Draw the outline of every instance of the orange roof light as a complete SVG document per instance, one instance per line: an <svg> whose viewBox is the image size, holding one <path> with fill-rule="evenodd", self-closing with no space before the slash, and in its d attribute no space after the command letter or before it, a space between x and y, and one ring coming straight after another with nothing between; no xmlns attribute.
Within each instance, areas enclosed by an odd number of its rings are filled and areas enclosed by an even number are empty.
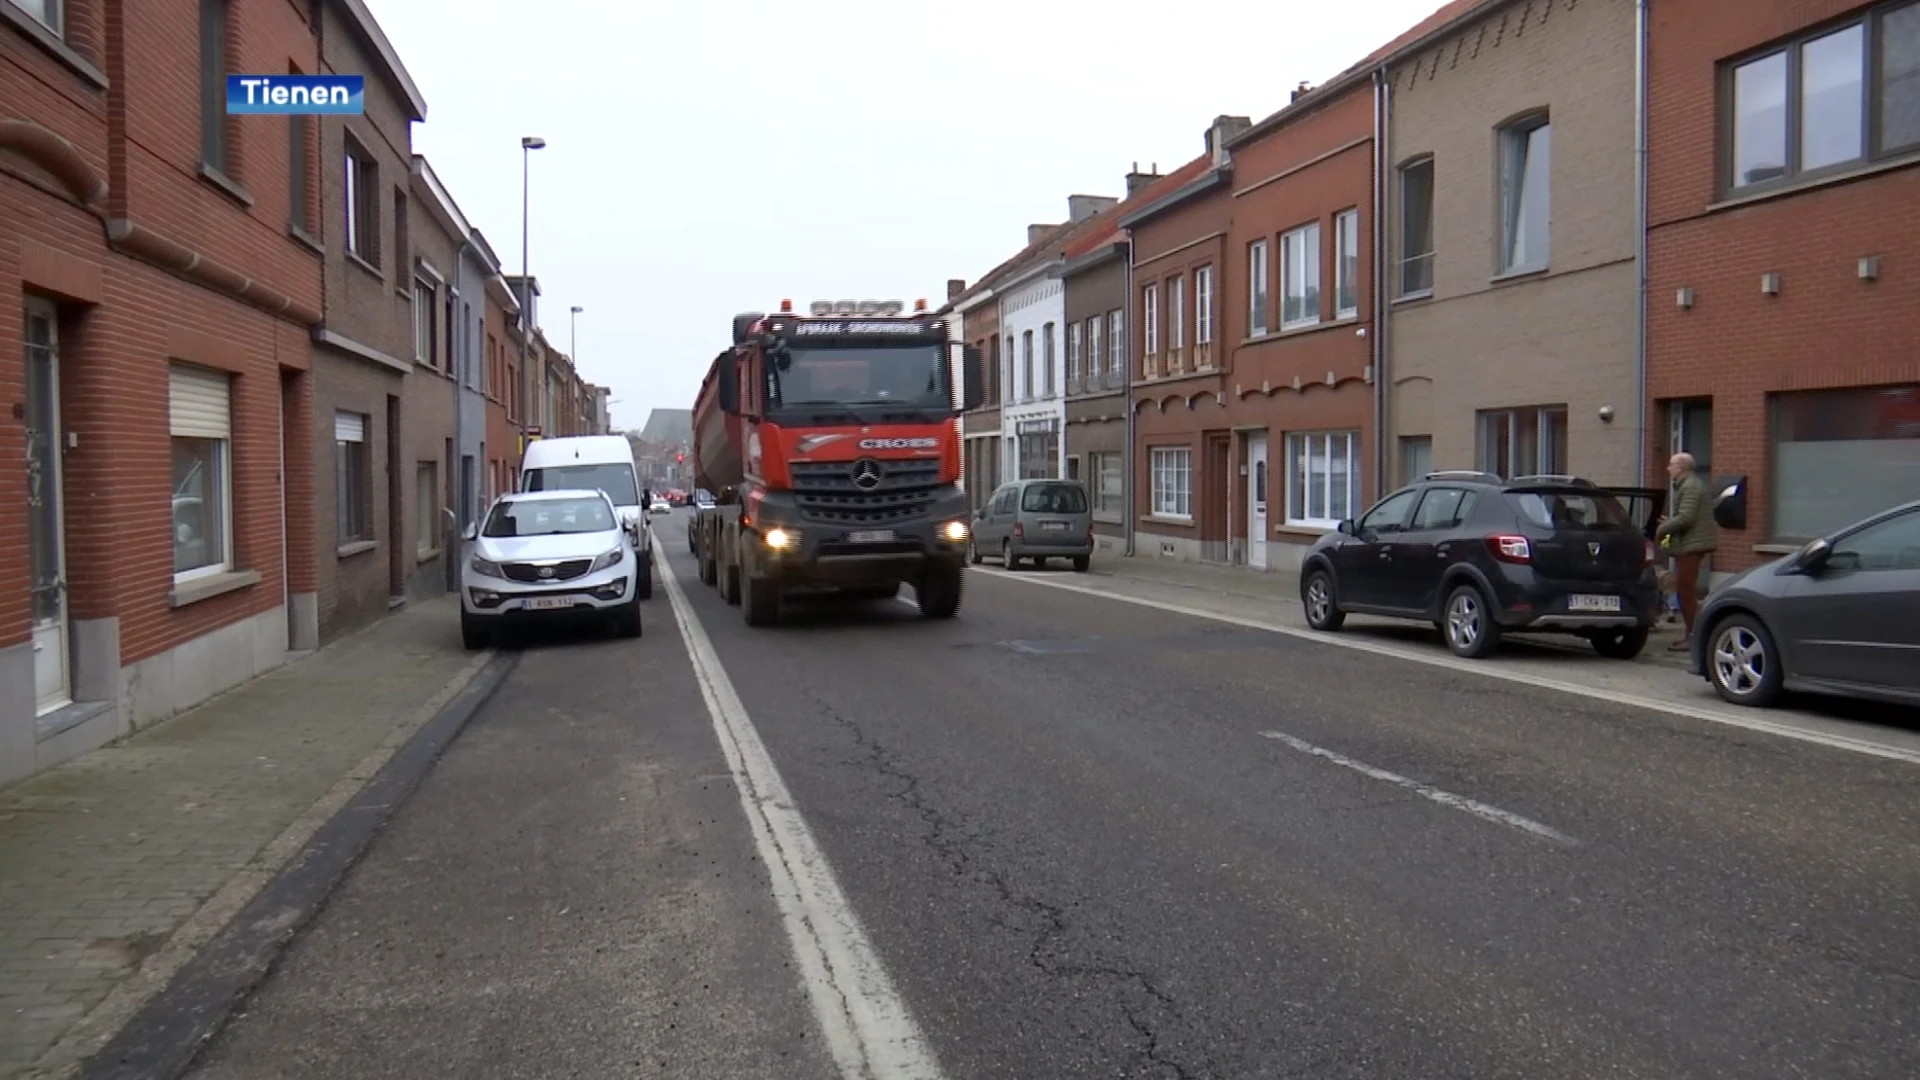
<svg viewBox="0 0 1920 1080"><path fill-rule="evenodd" d="M923 312L928 310L928 301L924 298L920 298L915 300L915 312Z"/></svg>
<svg viewBox="0 0 1920 1080"><path fill-rule="evenodd" d="M782 299L780 302L779 311L782 313L793 313L793 301L790 299Z"/></svg>

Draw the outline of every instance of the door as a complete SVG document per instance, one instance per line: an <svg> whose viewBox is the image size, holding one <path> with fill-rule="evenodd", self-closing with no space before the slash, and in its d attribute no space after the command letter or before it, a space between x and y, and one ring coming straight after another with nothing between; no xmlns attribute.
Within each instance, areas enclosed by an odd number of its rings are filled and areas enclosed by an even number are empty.
<svg viewBox="0 0 1920 1080"><path fill-rule="evenodd" d="M1381 602L1394 608L1411 611L1427 611L1437 607L1440 578L1451 564L1461 541L1459 530L1475 509L1478 494L1470 489L1447 487L1426 488L1407 528L1393 544L1388 593Z"/></svg>
<svg viewBox="0 0 1920 1080"><path fill-rule="evenodd" d="M1795 652L1794 675L1905 690L1920 689L1920 622L1912 615L1920 601L1920 510L1913 510L1872 524L1834 541L1828 558L1814 573L1797 576L1791 584L1775 631L1790 638Z"/></svg>
<svg viewBox="0 0 1920 1080"><path fill-rule="evenodd" d="M64 555L57 321L54 305L29 297L25 306L25 453L29 547L31 631L34 661L37 714L44 714L71 703L71 674Z"/></svg>
<svg viewBox="0 0 1920 1080"><path fill-rule="evenodd" d="M1395 493L1375 506L1356 523L1353 538L1332 550L1337 576L1336 587L1342 600L1350 604L1375 607L1393 606L1396 546L1419 492L1415 487Z"/></svg>
<svg viewBox="0 0 1920 1080"><path fill-rule="evenodd" d="M1268 459L1266 434L1248 436L1248 518L1247 522L1248 562L1251 567L1262 570L1267 567L1267 539L1268 535L1267 510Z"/></svg>

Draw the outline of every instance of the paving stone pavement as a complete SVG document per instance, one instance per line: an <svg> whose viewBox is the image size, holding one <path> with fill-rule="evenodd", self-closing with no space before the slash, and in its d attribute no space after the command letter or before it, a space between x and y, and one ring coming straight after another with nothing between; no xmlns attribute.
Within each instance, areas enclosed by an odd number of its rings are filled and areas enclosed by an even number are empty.
<svg viewBox="0 0 1920 1080"><path fill-rule="evenodd" d="M0 791L0 1078L54 1074L96 1048L266 881L414 730L477 673L490 653L467 653L458 639L456 600L442 598L409 608L173 718Z"/></svg>

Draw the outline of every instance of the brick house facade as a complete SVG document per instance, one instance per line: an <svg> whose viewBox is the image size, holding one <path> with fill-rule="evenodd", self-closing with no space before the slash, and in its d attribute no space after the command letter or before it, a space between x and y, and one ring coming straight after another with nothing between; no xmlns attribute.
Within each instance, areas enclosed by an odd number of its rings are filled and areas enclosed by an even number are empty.
<svg viewBox="0 0 1920 1080"><path fill-rule="evenodd" d="M517 321L519 314L517 298L502 276L495 274L487 283L483 316L487 369L486 395L487 403L486 441L489 451L487 500L517 489L522 445L518 423L519 365Z"/></svg>
<svg viewBox="0 0 1920 1080"><path fill-rule="evenodd" d="M403 551L412 551L412 564L407 573L406 594L412 600L440 595L450 588L456 568L446 552L457 547L458 530L449 515L456 502L459 453L456 434L459 305L457 275L464 239L460 223L447 215L421 177L417 159L409 164L411 212L408 227L411 259L414 370L404 385L402 409L407 421L402 435L403 511L405 529Z"/></svg>
<svg viewBox="0 0 1920 1080"><path fill-rule="evenodd" d="M1791 5L1754 5L1736 20L1708 0L1675 0L1653 5L1648 70L1648 483L1672 451L1687 450L1715 477L1749 479L1746 528L1722 530L1714 570L1737 571L1915 495L1920 468L1920 311L1915 290L1920 232L1920 72L1911 61L1920 38L1920 3L1822 0ZM1836 90L1809 97L1805 72L1817 67Z"/></svg>
<svg viewBox="0 0 1920 1080"><path fill-rule="evenodd" d="M297 5L145 4L179 32L130 36L138 50L116 48L102 0L70 0L61 27L44 26L19 8L0 4L0 219L23 226L0 231L0 340L26 344L0 367L6 429L29 450L0 473L0 501L29 510L0 527L0 784L20 777L182 710L285 660L291 613L314 601L310 330L320 319L320 257L291 234L299 203L319 186L301 171L285 121L224 115L224 76L232 71L318 69L316 38Z"/></svg>

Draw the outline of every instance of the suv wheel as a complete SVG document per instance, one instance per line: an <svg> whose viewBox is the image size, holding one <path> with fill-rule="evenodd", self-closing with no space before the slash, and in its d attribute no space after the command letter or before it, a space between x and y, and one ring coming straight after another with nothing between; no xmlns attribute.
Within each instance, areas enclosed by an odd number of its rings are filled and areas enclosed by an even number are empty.
<svg viewBox="0 0 1920 1080"><path fill-rule="evenodd" d="M1607 658L1621 660L1631 660L1639 656L1646 646L1649 635L1649 627L1636 627L1627 629L1601 630L1593 632L1589 639L1596 653Z"/></svg>
<svg viewBox="0 0 1920 1080"><path fill-rule="evenodd" d="M1345 614L1337 605L1333 580L1328 572L1317 568L1308 575L1302 591L1303 608L1307 623L1314 630L1328 632L1338 631L1344 624Z"/></svg>
<svg viewBox="0 0 1920 1080"><path fill-rule="evenodd" d="M1454 589L1446 603L1442 632L1451 651L1464 658L1477 659L1487 657L1498 647L1501 633L1499 625L1494 621L1478 588L1467 583Z"/></svg>
<svg viewBox="0 0 1920 1080"><path fill-rule="evenodd" d="M1730 704L1754 707L1767 707L1780 696L1783 678L1774 641L1762 622L1750 615L1738 612L1713 626L1704 661L1708 677L1717 693Z"/></svg>
<svg viewBox="0 0 1920 1080"><path fill-rule="evenodd" d="M969 538L969 555L970 563L974 565L978 565L982 563L983 557L978 548L976 539Z"/></svg>

